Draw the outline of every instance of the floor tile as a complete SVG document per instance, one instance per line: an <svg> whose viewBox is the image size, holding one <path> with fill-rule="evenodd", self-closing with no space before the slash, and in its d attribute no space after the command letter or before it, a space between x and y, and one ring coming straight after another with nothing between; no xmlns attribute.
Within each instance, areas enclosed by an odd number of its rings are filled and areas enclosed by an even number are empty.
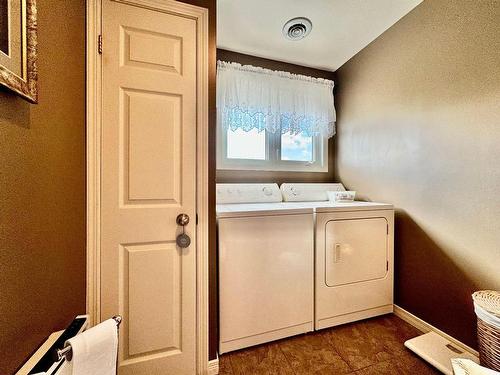
<svg viewBox="0 0 500 375"><path fill-rule="evenodd" d="M287 361L285 356L277 343L270 343L272 344L263 345L234 352L229 355L232 369L232 374L235 375L265 375L294 375L294 373Z"/></svg>
<svg viewBox="0 0 500 375"><path fill-rule="evenodd" d="M357 370L381 362L391 359L392 355L385 347L384 342L369 334L369 327L359 323L354 323L337 327L327 333L330 341L334 348L353 370Z"/></svg>
<svg viewBox="0 0 500 375"><path fill-rule="evenodd" d="M407 350L404 346L405 341L421 334L421 332L399 318L391 315L381 317L373 318L359 323L361 327L364 327L372 337L382 342L389 353L394 354Z"/></svg>
<svg viewBox="0 0 500 375"><path fill-rule="evenodd" d="M356 375L377 375L379 374L388 375L440 375L441 373L429 365L417 358L405 357L396 357L390 360L378 363L356 371Z"/></svg>
<svg viewBox="0 0 500 375"><path fill-rule="evenodd" d="M404 341L421 334L418 330L393 315L380 317L310 333L222 355L219 359L219 375L304 375L308 374L335 375L351 374L364 375L390 375L394 374L403 375L439 375L440 373L417 356L403 346Z"/></svg>
<svg viewBox="0 0 500 375"><path fill-rule="evenodd" d="M219 375L231 375L234 373L233 372L230 360L230 354L226 355L223 355L219 357Z"/></svg>
<svg viewBox="0 0 500 375"><path fill-rule="evenodd" d="M356 375L401 375L400 370L396 367L394 365L391 361L383 361L385 362L380 362L370 366L366 367L355 372Z"/></svg>
<svg viewBox="0 0 500 375"><path fill-rule="evenodd" d="M441 374L439 371L407 349L405 347L405 351L398 355L393 361L395 365L399 370L401 374L406 374L410 375L414 374L423 375L428 375Z"/></svg>
<svg viewBox="0 0 500 375"><path fill-rule="evenodd" d="M315 374L346 374L352 372L347 364L335 351L328 341L324 334L312 333L311 334L303 335L289 339L280 341L279 345L290 365L296 375Z"/></svg>

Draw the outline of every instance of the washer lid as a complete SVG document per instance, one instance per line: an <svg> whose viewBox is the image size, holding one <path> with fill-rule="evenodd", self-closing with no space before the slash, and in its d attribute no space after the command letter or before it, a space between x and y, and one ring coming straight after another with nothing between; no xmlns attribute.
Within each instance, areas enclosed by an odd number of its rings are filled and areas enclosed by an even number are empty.
<svg viewBox="0 0 500 375"><path fill-rule="evenodd" d="M276 203L258 203L236 204L220 204L216 206L217 218L243 217L268 216L298 214L313 214L313 208L309 205L304 205L296 204L292 205L282 202Z"/></svg>

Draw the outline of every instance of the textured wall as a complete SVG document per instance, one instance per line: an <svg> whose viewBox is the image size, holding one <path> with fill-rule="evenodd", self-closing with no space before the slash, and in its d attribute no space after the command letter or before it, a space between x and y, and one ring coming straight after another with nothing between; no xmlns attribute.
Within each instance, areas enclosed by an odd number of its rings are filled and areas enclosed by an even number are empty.
<svg viewBox="0 0 500 375"><path fill-rule="evenodd" d="M52 331L64 328L76 314L85 313L85 138L84 115L85 85L84 32L85 2L81 0L38 0L39 52L39 105L31 105L5 89L0 89L0 355L0 374L11 374Z"/></svg>
<svg viewBox="0 0 500 375"><path fill-rule="evenodd" d="M426 0L414 10L337 71L338 146L337 165L340 180L369 200L393 202L398 210L396 224L396 302L404 308L470 345L475 345L475 320L470 295L475 289L500 289L500 64L500 0Z"/></svg>

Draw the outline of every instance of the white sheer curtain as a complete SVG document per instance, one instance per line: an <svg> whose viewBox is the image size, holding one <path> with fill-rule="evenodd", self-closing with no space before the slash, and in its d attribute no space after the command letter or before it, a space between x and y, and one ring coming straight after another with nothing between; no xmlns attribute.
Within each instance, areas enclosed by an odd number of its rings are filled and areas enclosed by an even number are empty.
<svg viewBox="0 0 500 375"><path fill-rule="evenodd" d="M248 65L243 66L237 63L218 61L217 66L217 102L218 120L222 125L223 129L241 130L248 131L255 129L259 131L266 130L272 133L278 132L295 134L318 135L330 138L335 134L335 123L336 117L333 93L334 81L310 77L256 67Z"/></svg>

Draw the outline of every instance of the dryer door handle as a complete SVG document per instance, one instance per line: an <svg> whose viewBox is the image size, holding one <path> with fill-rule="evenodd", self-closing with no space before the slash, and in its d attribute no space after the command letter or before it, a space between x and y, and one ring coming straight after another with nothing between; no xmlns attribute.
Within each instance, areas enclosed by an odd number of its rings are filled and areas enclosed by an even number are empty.
<svg viewBox="0 0 500 375"><path fill-rule="evenodd" d="M341 251L341 244L337 243L334 245L333 254L333 261L334 263L338 263L340 261Z"/></svg>

